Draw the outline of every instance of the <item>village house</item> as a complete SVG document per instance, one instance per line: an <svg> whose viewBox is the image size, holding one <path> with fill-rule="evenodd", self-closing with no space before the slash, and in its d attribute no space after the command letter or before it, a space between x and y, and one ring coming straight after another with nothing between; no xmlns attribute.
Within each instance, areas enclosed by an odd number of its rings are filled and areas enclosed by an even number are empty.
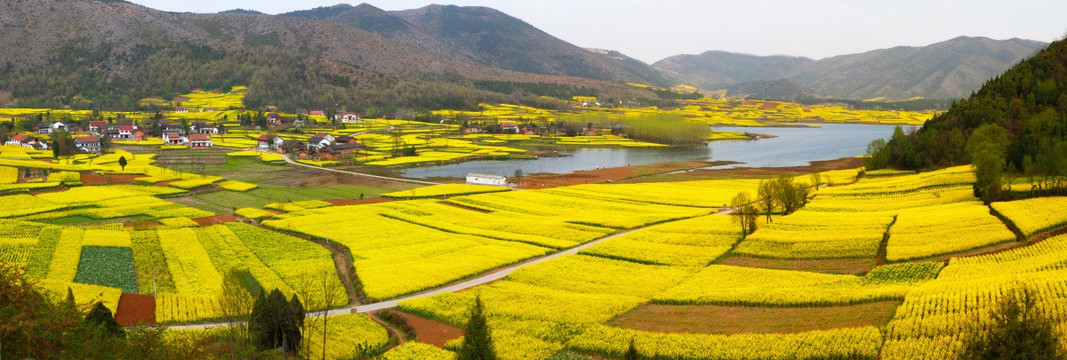
<svg viewBox="0 0 1067 360"><path fill-rule="evenodd" d="M183 113L187 113L188 111L189 110L185 107L176 107L175 110L175 112Z"/></svg>
<svg viewBox="0 0 1067 360"><path fill-rule="evenodd" d="M191 134L188 138L189 145L190 149L203 148L210 148L214 145L209 135L203 134Z"/></svg>
<svg viewBox="0 0 1067 360"><path fill-rule="evenodd" d="M468 173L466 177L466 183L469 184L487 185L502 186L506 186L506 177L498 175L483 174L475 173Z"/></svg>
<svg viewBox="0 0 1067 360"><path fill-rule="evenodd" d="M61 122L54 122L40 121L35 127L35 132L40 134L44 134L48 135L57 130L69 131L68 125Z"/></svg>
<svg viewBox="0 0 1067 360"><path fill-rule="evenodd" d="M46 142L42 142L30 135L24 134L17 134L8 140L5 144L10 145L16 145L27 148L42 150L48 148L48 144Z"/></svg>
<svg viewBox="0 0 1067 360"><path fill-rule="evenodd" d="M310 138L307 143L307 148L309 149L322 150L326 147L332 144L335 139L332 135L325 133L317 133Z"/></svg>
<svg viewBox="0 0 1067 360"><path fill-rule="evenodd" d="M334 140L335 144L356 144L357 140L353 137L349 135L341 135L343 136L339 136Z"/></svg>
<svg viewBox="0 0 1067 360"><path fill-rule="evenodd" d="M122 140L133 140L133 132L137 129L132 125L119 125L117 128L118 132L115 138Z"/></svg>
<svg viewBox="0 0 1067 360"><path fill-rule="evenodd" d="M185 131L184 127L178 124L168 124L163 126L163 132L177 132L184 135Z"/></svg>
<svg viewBox="0 0 1067 360"><path fill-rule="evenodd" d="M267 115L266 119L268 127L277 126L281 124L281 117L279 114L275 113L271 113Z"/></svg>
<svg viewBox="0 0 1067 360"><path fill-rule="evenodd" d="M284 140L278 147L278 151L284 154L289 153L296 155L303 153L306 157L307 153L306 145L302 142L295 140Z"/></svg>
<svg viewBox="0 0 1067 360"><path fill-rule="evenodd" d="M518 127L514 121L501 121L500 123L501 127L501 131L505 133L516 133L520 132Z"/></svg>
<svg viewBox="0 0 1067 360"><path fill-rule="evenodd" d="M171 145L182 145L187 143L187 138L182 134L178 132L172 131L163 132L162 139L166 144Z"/></svg>
<svg viewBox="0 0 1067 360"><path fill-rule="evenodd" d="M87 153L98 153L101 149L101 142L99 137L93 136L87 136L85 137L78 137L74 139L75 146L79 151Z"/></svg>
<svg viewBox="0 0 1067 360"><path fill-rule="evenodd" d="M310 115L317 116L324 116L324 111L320 110L314 110L310 112Z"/></svg>
<svg viewBox="0 0 1067 360"><path fill-rule="evenodd" d="M218 110L216 107L204 107L202 110L202 112L214 112Z"/></svg>
<svg viewBox="0 0 1067 360"><path fill-rule="evenodd" d="M271 136L264 134L257 138L257 145L258 149L265 150L272 150L277 149L282 146L284 141L279 137L275 136Z"/></svg>
<svg viewBox="0 0 1067 360"><path fill-rule="evenodd" d="M335 115L335 119L345 123L352 122L357 122L361 121L359 113L340 113Z"/></svg>
<svg viewBox="0 0 1067 360"><path fill-rule="evenodd" d="M135 130L137 131L134 131L132 140L135 141L144 141L146 137L144 132L140 130Z"/></svg>
<svg viewBox="0 0 1067 360"><path fill-rule="evenodd" d="M190 128L190 132L193 133L215 135L219 133L219 128L215 125L210 125L202 122L198 122L193 124Z"/></svg>
<svg viewBox="0 0 1067 360"><path fill-rule="evenodd" d="M90 132L96 134L101 134L105 130L107 125L108 125L107 121L89 121L88 123Z"/></svg>
<svg viewBox="0 0 1067 360"><path fill-rule="evenodd" d="M358 151L367 149L366 145L351 143L336 143L338 144L329 145L318 153L320 159L329 160L351 159L356 153Z"/></svg>

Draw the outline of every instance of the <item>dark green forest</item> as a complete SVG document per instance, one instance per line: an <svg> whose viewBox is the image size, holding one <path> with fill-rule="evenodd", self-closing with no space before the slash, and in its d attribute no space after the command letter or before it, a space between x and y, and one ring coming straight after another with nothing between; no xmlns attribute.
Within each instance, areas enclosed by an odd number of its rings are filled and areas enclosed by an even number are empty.
<svg viewBox="0 0 1067 360"><path fill-rule="evenodd" d="M419 109L476 109L479 102L515 103L545 108L559 108L563 102L543 98L548 96L566 99L574 95L596 95L597 89L555 84L488 81L472 82L457 75L420 73L406 74L403 79L329 61L314 55L304 55L272 46L242 46L224 51L188 43L164 44L136 47L132 54L123 54L116 63L110 45L90 46L83 42L72 42L56 50L40 65L17 70L9 65L4 67L8 76L0 77L0 88L10 89L18 107L36 107L108 110L137 110L140 98L160 96L166 99L196 89L227 91L232 85L246 85L250 88L245 100L247 108L258 109L273 105L285 110L346 107L359 109L403 106Z"/></svg>
<svg viewBox="0 0 1067 360"><path fill-rule="evenodd" d="M1039 177L1061 180L1067 176L1067 39L1052 43L1045 49L997 77L990 80L979 90L966 99L952 105L948 111L927 122L922 128L910 133L898 130L887 144L880 149L874 149L874 167L891 166L903 169L923 169L972 163L972 154L966 149L976 147L972 140L975 130L986 124L989 134L1005 133L1007 141L999 160L1007 173L1022 173L1029 177Z"/></svg>

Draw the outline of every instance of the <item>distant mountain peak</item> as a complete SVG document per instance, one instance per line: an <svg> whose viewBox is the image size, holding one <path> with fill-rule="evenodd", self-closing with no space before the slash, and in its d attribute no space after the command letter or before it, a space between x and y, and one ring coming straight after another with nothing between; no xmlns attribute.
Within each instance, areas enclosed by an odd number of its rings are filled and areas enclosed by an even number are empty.
<svg viewBox="0 0 1067 360"><path fill-rule="evenodd" d="M234 9L223 11L221 11L220 14L246 14L259 15L263 15L264 13L255 10L236 8L238 9Z"/></svg>
<svg viewBox="0 0 1067 360"><path fill-rule="evenodd" d="M848 99L863 99L876 97L903 98L919 97L944 99L965 97L989 79L1047 45L1037 41L1017 39L997 40L981 37L958 36L952 39L924 46L900 46L855 54L835 56L819 60L785 55L760 56L717 51L707 51L698 55L676 55L652 64L656 68L670 73L677 79L707 89L716 89L753 81L771 81L786 78L819 95Z"/></svg>

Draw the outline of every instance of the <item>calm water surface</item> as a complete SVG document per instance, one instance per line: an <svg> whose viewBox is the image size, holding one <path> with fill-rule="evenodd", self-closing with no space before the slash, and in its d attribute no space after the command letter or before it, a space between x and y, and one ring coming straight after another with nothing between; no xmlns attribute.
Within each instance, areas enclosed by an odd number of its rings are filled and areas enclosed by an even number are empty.
<svg viewBox="0 0 1067 360"><path fill-rule="evenodd" d="M455 164L419 167L401 171L402 176L417 178L440 177L462 177L471 172L511 176L520 168L524 174L543 173L567 173L581 170L676 161L708 161L729 160L743 163L724 167L771 167L808 165L811 161L836 159L864 154L868 143L877 138L890 138L895 127L880 125L823 124L821 128L770 128L736 127L723 128L719 130L749 132L773 135L778 137L751 141L712 141L707 147L658 149L594 148L558 151L568 156L522 160L476 161Z"/></svg>

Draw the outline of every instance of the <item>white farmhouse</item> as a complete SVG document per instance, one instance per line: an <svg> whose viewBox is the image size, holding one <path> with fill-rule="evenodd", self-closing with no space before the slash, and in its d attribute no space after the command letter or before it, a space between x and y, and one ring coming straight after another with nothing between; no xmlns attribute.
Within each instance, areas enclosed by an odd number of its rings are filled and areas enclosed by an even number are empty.
<svg viewBox="0 0 1067 360"><path fill-rule="evenodd" d="M505 176L474 173L468 173L466 177L466 183L469 184L489 185L500 186L506 186L507 180Z"/></svg>

